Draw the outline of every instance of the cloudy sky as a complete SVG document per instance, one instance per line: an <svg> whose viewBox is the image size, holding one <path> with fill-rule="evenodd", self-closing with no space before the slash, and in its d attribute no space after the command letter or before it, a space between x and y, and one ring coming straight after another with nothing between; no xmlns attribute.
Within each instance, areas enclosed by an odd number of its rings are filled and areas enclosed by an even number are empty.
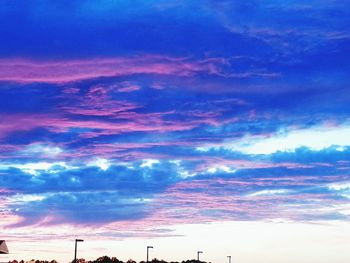
<svg viewBox="0 0 350 263"><path fill-rule="evenodd" d="M0 2L0 239L6 239L12 255L0 259L55 259L61 262L72 260L75 237L86 239L79 246L80 256L91 260L103 255L117 256L121 259L144 259L147 245L154 245L151 256L171 260L195 258L197 250L203 250L202 259L218 263L227 261L228 254L237 262L348 262L350 257L350 202L350 74L350 12L346 1L336 0L244 0L138 0L16 1L5 0Z"/></svg>

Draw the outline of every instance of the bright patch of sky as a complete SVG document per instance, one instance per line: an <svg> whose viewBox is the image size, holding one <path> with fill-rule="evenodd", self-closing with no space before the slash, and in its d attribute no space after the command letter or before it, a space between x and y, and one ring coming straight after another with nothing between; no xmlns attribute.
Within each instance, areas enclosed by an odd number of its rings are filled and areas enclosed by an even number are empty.
<svg viewBox="0 0 350 263"><path fill-rule="evenodd" d="M350 182L345 182L341 183L337 183L329 185L329 189L337 191L348 190L350 190Z"/></svg>
<svg viewBox="0 0 350 263"><path fill-rule="evenodd" d="M230 167L223 165L213 165L215 166L211 166L207 171L210 173L216 173L222 171L220 172L233 173L237 170Z"/></svg>
<svg viewBox="0 0 350 263"><path fill-rule="evenodd" d="M104 171L108 170L108 169L110 166L111 165L109 160L102 158L96 158L95 160L88 163L88 166L95 166L100 168L100 169Z"/></svg>
<svg viewBox="0 0 350 263"><path fill-rule="evenodd" d="M16 168L21 170L26 173L33 174L31 175L36 175L41 172L55 172L59 171L63 169L71 168L73 168L69 166L64 162L51 162L53 163L45 162L38 162L36 163L15 164L0 164L0 170L6 170L10 168Z"/></svg>
<svg viewBox="0 0 350 263"><path fill-rule="evenodd" d="M160 161L155 159L145 159L147 160L143 160L141 165L139 166L142 168L146 167L148 168L152 168L154 164L156 164L160 163Z"/></svg>
<svg viewBox="0 0 350 263"><path fill-rule="evenodd" d="M39 144L31 144L33 145L29 145L26 149L22 151L25 154L32 154L30 155L37 154L41 154L45 155L49 157L55 157L59 154L63 152L63 151L60 147L47 145Z"/></svg>
<svg viewBox="0 0 350 263"><path fill-rule="evenodd" d="M253 194L249 194L249 196L267 196L271 195L271 196L275 195L279 195L288 193L289 191L285 189L277 189L273 190L264 190L252 193Z"/></svg>
<svg viewBox="0 0 350 263"><path fill-rule="evenodd" d="M343 182L341 183L335 183L328 186L329 189L336 192L341 196L346 198L350 199L350 182Z"/></svg>
<svg viewBox="0 0 350 263"><path fill-rule="evenodd" d="M291 152L301 147L307 147L312 150L317 151L333 146L337 146L337 151L343 151L345 146L350 146L350 126L341 126L339 127L318 127L307 129L286 131L268 136L269 137L256 137L247 135L241 139L216 146L208 146L198 147L197 150L202 151L207 151L211 149L217 149L222 148L240 152L247 154L271 154L279 151L286 152Z"/></svg>
<svg viewBox="0 0 350 263"><path fill-rule="evenodd" d="M9 200L9 201L14 202L25 202L40 201L44 200L46 196L41 194L17 194L15 195L10 197Z"/></svg>

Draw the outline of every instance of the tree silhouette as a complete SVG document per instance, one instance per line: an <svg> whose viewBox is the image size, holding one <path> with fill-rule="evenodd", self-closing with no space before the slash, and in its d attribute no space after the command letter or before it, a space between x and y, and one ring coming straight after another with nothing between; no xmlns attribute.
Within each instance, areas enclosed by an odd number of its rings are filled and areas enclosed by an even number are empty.
<svg viewBox="0 0 350 263"><path fill-rule="evenodd" d="M132 259L127 260L129 261L124 262L115 257L102 256L94 260L86 261L85 259L81 258L82 259L77 259L77 263L138 263ZM55 260L48 261L46 260L36 260L32 259L31 261L23 261L25 260L18 261L16 260L8 261L8 263L57 263L57 261ZM180 263L176 261L172 261L168 262L166 261L155 258L148 262L149 263ZM206 263L208 262L202 261L200 261L193 259L189 260L184 260L180 262L183 263ZM138 262L141 263L148 263L144 261L143 261ZM70 262L73 263L74 260Z"/></svg>

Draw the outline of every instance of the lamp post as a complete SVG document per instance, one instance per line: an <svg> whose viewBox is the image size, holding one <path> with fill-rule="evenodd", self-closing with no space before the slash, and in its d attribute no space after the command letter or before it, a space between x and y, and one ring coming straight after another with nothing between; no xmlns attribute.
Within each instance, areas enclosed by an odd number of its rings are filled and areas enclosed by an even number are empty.
<svg viewBox="0 0 350 263"><path fill-rule="evenodd" d="M153 250L153 246L147 246L147 262L149 262L149 249L152 248Z"/></svg>
<svg viewBox="0 0 350 263"><path fill-rule="evenodd" d="M197 251L197 261L199 261L199 255L204 252L202 251Z"/></svg>
<svg viewBox="0 0 350 263"><path fill-rule="evenodd" d="M84 240L80 239L75 239L75 250L74 259L74 263L77 263L77 243L80 242L84 242Z"/></svg>
<svg viewBox="0 0 350 263"><path fill-rule="evenodd" d="M229 258L229 263L231 263L231 256L227 256L228 260Z"/></svg>

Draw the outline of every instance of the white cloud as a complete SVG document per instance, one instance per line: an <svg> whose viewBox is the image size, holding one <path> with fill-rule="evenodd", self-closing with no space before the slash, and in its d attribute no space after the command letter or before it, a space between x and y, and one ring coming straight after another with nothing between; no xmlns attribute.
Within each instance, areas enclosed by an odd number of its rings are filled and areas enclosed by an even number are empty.
<svg viewBox="0 0 350 263"><path fill-rule="evenodd" d="M34 175L38 175L38 173L43 172L41 171L50 172L55 172L62 169L63 167L64 169L71 168L64 162L55 162L51 163L47 162L39 162L35 163L17 164L2 164L0 165L0 169L4 170L11 168L16 168L21 170L26 173L28 173Z"/></svg>
<svg viewBox="0 0 350 263"><path fill-rule="evenodd" d="M212 173L220 172L220 171L228 173L235 173L236 171L236 169L231 168L225 165L214 165L207 169L207 172Z"/></svg>
<svg viewBox="0 0 350 263"><path fill-rule="evenodd" d="M331 190L340 191L349 191L350 189L350 182L344 182L342 183L337 183L331 184L327 187Z"/></svg>
<svg viewBox="0 0 350 263"><path fill-rule="evenodd" d="M337 183L329 184L328 187L331 191L334 191L339 195L346 198L350 199L350 182L339 182L341 183Z"/></svg>
<svg viewBox="0 0 350 263"><path fill-rule="evenodd" d="M110 164L109 160L102 158L99 158L95 159L95 160L88 163L88 166L96 166L100 168L101 170L105 171L109 168L111 164Z"/></svg>
<svg viewBox="0 0 350 263"><path fill-rule="evenodd" d="M11 202L25 202L40 201L44 200L46 197L45 195L33 194L17 194L7 199Z"/></svg>
<svg viewBox="0 0 350 263"><path fill-rule="evenodd" d="M307 147L313 150L321 150L333 146L337 146L336 150L343 151L345 146L350 146L350 126L328 127L321 127L299 130L283 131L267 137L246 136L238 140L227 142L223 145L207 146L198 147L197 150L202 151L207 151L211 149L217 149L222 148L249 154L271 154L278 151L291 152L300 147Z"/></svg>
<svg viewBox="0 0 350 263"><path fill-rule="evenodd" d="M142 164L139 166L142 168L146 167L148 168L152 168L153 165L156 164L160 163L160 161L155 159L145 159L147 160L143 160Z"/></svg>
<svg viewBox="0 0 350 263"><path fill-rule="evenodd" d="M49 157L55 157L64 151L60 148L60 147L48 145L38 144L31 144L33 145L29 145L26 149L22 151L25 154L40 154L45 155Z"/></svg>
<svg viewBox="0 0 350 263"><path fill-rule="evenodd" d="M288 193L289 191L285 189L277 189L273 190L265 190L259 191L248 195L251 196L262 196L275 195L279 195Z"/></svg>
<svg viewBox="0 0 350 263"><path fill-rule="evenodd" d="M333 191L335 191L341 196L350 199L350 182L342 182L340 183L336 183L328 185L328 188Z"/></svg>
<svg viewBox="0 0 350 263"><path fill-rule="evenodd" d="M193 177L197 175L197 173L190 173L189 171L182 169L178 171L179 175L183 178L186 178Z"/></svg>

